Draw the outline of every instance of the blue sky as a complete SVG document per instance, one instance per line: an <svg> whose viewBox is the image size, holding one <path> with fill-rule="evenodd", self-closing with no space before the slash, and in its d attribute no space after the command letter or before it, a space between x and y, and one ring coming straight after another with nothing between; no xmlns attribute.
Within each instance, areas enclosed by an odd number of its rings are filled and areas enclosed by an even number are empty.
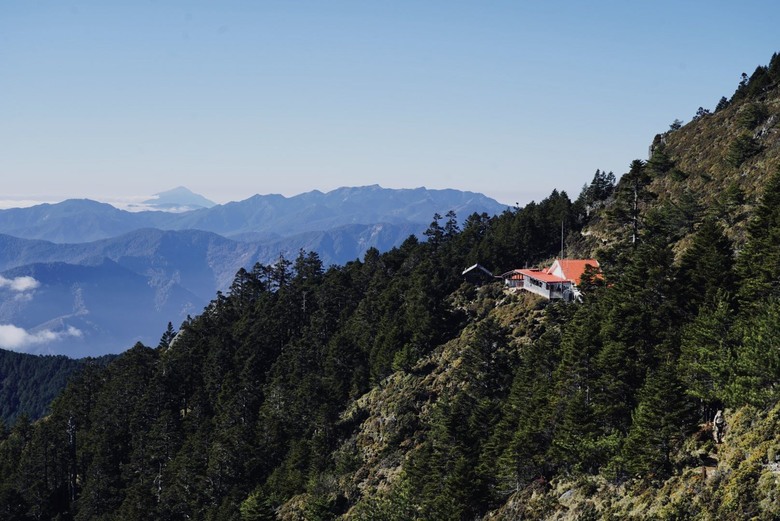
<svg viewBox="0 0 780 521"><path fill-rule="evenodd" d="M483 192L509 205L542 199L555 187L575 196L598 168L622 174L634 158L644 159L654 134L666 130L675 117L688 122L699 106L712 109L722 95L731 96L743 72L750 73L780 49L776 31L780 2L747 0L737 4L723 1L480 1L145 1L127 2L6 0L0 6L0 199L59 200L75 196L105 200L150 194L183 185L218 202L243 199L257 193L295 193L377 183L387 187L453 188Z"/></svg>

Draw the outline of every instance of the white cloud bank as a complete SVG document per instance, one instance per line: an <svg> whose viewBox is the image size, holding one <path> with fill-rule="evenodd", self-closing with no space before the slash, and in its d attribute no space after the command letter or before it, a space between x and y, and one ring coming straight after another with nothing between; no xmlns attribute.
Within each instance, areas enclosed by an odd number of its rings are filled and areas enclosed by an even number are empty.
<svg viewBox="0 0 780 521"><path fill-rule="evenodd" d="M56 200L50 199L0 199L0 209L22 208L26 208L39 205L41 204L58 202Z"/></svg>
<svg viewBox="0 0 780 521"><path fill-rule="evenodd" d="M0 288L7 288L13 291L20 292L30 291L39 287L41 283L31 276L23 276L10 279L0 276Z"/></svg>
<svg viewBox="0 0 780 521"><path fill-rule="evenodd" d="M10 324L0 325L0 348L18 351L26 351L32 347L51 342L67 337L80 337L84 335L80 330L72 326L68 326L66 330L62 331L58 331L44 330L31 333L24 329Z"/></svg>

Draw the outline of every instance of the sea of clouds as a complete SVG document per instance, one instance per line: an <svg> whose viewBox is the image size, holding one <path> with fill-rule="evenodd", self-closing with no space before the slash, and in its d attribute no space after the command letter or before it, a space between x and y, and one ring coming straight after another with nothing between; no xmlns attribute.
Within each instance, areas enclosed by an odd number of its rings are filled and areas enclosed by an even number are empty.
<svg viewBox="0 0 780 521"><path fill-rule="evenodd" d="M30 276L23 276L10 279L4 277L0 274L0 289L7 288L14 292L25 292L33 290L40 286L40 282Z"/></svg>
<svg viewBox="0 0 780 521"><path fill-rule="evenodd" d="M67 337L81 337L83 332L72 326L68 326L62 330L42 329L27 330L12 324L0 324L0 348L17 351L25 352L41 350L45 345ZM7 278L0 275L0 291L11 292L13 300L32 301L34 291L40 287L40 282L31 276L23 276L12 278Z"/></svg>
<svg viewBox="0 0 780 521"><path fill-rule="evenodd" d="M181 213L193 210L191 206L168 207L162 208L146 202L148 200L153 200L155 196L125 196L121 197L102 197L94 200L112 205L118 209L131 212L154 211L162 211L170 213ZM19 208L28 208L44 204L56 204L63 201L63 198L43 197L38 198L22 198L14 199L12 198L0 199L0 210L5 210Z"/></svg>

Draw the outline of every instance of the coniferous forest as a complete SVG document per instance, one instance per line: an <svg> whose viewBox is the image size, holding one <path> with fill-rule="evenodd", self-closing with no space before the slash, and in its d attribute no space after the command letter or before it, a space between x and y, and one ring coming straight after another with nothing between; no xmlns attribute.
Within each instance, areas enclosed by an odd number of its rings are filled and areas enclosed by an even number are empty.
<svg viewBox="0 0 780 521"><path fill-rule="evenodd" d="M238 272L228 292L217 294L201 314L163 332L158 346L136 345L109 363L85 363L39 421L23 416L0 430L0 518L11 520L202 519L206 520L327 519L387 520L512 519L773 519L780 515L776 478L780 467L780 64L776 54L768 66L759 67L711 112L701 108L687 125L677 122L653 140L649 160L634 160L620 178L599 169L574 201L563 191L500 215L434 216L422 242L413 237L386 254L375 250L346 265L325 267L313 251ZM567 257L598 257L603 272L584 277L582 303L549 302L531 294L505 292L501 281L478 285L463 280L463 269L479 262L497 274L516 268L548 264L560 254L562 224ZM724 409L727 429L721 444L713 440L712 417Z"/></svg>

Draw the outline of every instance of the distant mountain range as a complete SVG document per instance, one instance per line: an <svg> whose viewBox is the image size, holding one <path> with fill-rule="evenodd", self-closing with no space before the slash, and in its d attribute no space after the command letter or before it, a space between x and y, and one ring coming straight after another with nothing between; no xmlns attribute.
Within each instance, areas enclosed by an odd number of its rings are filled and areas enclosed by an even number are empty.
<svg viewBox="0 0 780 521"><path fill-rule="evenodd" d="M394 224L429 224L435 212L442 214L454 210L461 219L475 212L499 213L507 207L481 194L454 190L402 189L385 189L376 185L355 188L341 188L328 192L312 191L288 198L281 195L256 195L245 200L179 213L159 211L128 212L105 203L74 199L55 204L43 204L31 207L0 210L0 233L28 239L39 239L62 243L79 243L109 238L143 228L155 228L165 230L181 230L194 229L213 232L228 237L245 237L248 233L268 239L284 237L302 233L331 230L342 226L358 224L369 225L381 223ZM179 199L165 198L168 206L184 206Z"/></svg>
<svg viewBox="0 0 780 521"><path fill-rule="evenodd" d="M388 251L411 235L421 236L436 214L454 210L461 219L475 212L495 214L507 208L484 195L453 190L394 190L372 186L355 188L342 188L326 193L315 191L288 198L280 195L257 195L243 201L217 205L183 187L162 193L143 204L171 210L130 212L90 200L76 200L0 211L0 347L35 353L65 354L72 357L91 356L120 352L138 341L155 346L169 321L178 326L188 314L197 315L219 290L227 290L239 268L275 262L281 254L292 260L301 250L317 252L326 266L361 258L370 247Z"/></svg>

